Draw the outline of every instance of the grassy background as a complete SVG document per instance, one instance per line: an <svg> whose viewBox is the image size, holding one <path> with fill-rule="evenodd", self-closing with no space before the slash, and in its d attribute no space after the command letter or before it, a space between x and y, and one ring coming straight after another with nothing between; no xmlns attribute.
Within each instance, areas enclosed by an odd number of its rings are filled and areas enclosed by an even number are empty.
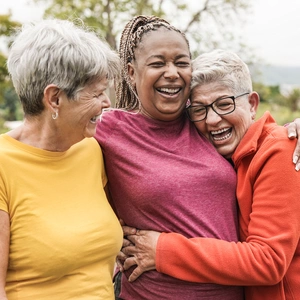
<svg viewBox="0 0 300 300"><path fill-rule="evenodd" d="M279 125L283 125L292 121L298 117L299 119L300 117L300 112L299 110L295 111L291 111L288 107L284 106L281 106L277 104L272 104L264 102L259 103L256 120L257 119L262 116L265 111L269 111L272 115L273 117Z"/></svg>

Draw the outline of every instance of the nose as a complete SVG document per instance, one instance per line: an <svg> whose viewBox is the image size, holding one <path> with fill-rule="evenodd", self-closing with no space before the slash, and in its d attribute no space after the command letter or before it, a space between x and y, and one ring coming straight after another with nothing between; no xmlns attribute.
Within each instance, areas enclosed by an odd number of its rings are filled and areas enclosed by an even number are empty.
<svg viewBox="0 0 300 300"><path fill-rule="evenodd" d="M174 79L172 80L179 78L179 76L177 68L173 63L170 63L166 65L166 71L164 73L164 77L167 78Z"/></svg>
<svg viewBox="0 0 300 300"><path fill-rule="evenodd" d="M105 92L103 92L102 107L102 109L107 108L109 108L111 106L111 102L108 96Z"/></svg>
<svg viewBox="0 0 300 300"><path fill-rule="evenodd" d="M206 108L208 109L206 119L206 124L214 125L218 123L222 119L220 115L219 115L210 107Z"/></svg>

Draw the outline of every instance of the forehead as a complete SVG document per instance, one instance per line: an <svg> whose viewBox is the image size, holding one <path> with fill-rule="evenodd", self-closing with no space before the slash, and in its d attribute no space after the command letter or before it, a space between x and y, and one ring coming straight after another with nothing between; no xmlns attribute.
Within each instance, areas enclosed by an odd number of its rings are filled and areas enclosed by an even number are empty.
<svg viewBox="0 0 300 300"><path fill-rule="evenodd" d="M193 103L196 102L200 103L209 104L219 98L225 96L231 96L233 95L231 89L223 85L218 82L209 82L211 83L202 84L194 87L191 93L191 100Z"/></svg>
<svg viewBox="0 0 300 300"><path fill-rule="evenodd" d="M170 52L171 50L175 50L183 55L190 56L189 48L186 40L180 33L173 30L169 30L163 27L161 27L156 30L153 30L145 33L142 37L140 42L135 50L135 55L154 55L159 52Z"/></svg>

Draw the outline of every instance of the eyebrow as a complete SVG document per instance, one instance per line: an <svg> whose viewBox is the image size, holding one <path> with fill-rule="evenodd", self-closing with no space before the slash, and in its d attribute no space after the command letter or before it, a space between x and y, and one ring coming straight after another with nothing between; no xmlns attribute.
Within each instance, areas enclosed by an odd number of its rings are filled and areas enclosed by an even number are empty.
<svg viewBox="0 0 300 300"><path fill-rule="evenodd" d="M191 98L191 105L202 105L206 106L208 104L203 104L202 102L196 101L194 99L194 102ZM221 96L215 99L210 103L212 103L218 100L231 97L232 96L226 95L222 96Z"/></svg>
<svg viewBox="0 0 300 300"><path fill-rule="evenodd" d="M164 60L165 58L165 56L161 55L151 55L147 60L147 61L154 58L160 59ZM175 59L176 60L182 58L186 58L190 59L190 56L186 54L180 54L176 56Z"/></svg>

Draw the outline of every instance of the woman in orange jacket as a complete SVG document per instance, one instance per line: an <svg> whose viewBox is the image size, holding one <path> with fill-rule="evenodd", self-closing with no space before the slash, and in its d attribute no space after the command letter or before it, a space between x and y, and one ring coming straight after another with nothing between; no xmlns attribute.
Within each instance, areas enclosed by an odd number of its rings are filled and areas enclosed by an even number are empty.
<svg viewBox="0 0 300 300"><path fill-rule="evenodd" d="M291 159L295 146L295 141L287 139L287 129L277 125L268 111L255 123L255 116L259 101L259 95L253 91L250 73L248 67L236 54L227 51L218 50L199 56L193 63L193 70L191 104L187 109L188 115L199 131L208 138L220 154L232 161L237 172L237 198L239 206L240 242L229 242L221 240L201 237L189 239L177 233L163 233L125 228L125 232L137 234L127 236L135 246L130 245L122 250L129 256L122 267L126 269L133 264L138 265L129 279L134 281L142 272L155 268L161 272L180 279L195 282L245 286L245 300L260 300L299 299L300 295L300 203L299 199L300 181L300 173L295 171Z"/></svg>

